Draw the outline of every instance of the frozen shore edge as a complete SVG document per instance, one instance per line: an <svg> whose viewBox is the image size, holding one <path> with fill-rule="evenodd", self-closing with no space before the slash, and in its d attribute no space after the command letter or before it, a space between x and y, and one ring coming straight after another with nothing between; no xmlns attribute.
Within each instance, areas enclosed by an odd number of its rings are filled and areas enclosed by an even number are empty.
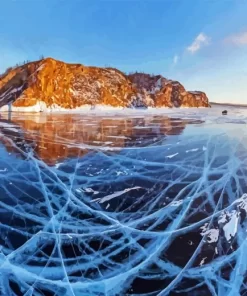
<svg viewBox="0 0 247 296"><path fill-rule="evenodd" d="M210 107L181 107L177 108L161 107L157 108L153 107L143 108L137 108L115 107L107 105L96 105L92 107L91 105L84 105L80 107L72 108L74 109L63 108L57 105L54 105L48 108L45 103L41 102L29 107L18 107L10 106L6 105L0 108L0 113L12 112L19 113L69 113L67 114L74 113L86 113L90 112L91 114L96 113L109 112L126 113L146 113L147 111L153 113L157 113L164 112L169 113L175 110L186 109L207 109Z"/></svg>

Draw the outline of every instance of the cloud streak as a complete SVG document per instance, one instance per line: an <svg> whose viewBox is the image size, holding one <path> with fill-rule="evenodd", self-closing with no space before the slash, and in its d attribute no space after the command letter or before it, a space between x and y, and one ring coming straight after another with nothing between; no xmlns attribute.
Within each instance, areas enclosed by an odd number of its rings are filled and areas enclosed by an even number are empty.
<svg viewBox="0 0 247 296"><path fill-rule="evenodd" d="M176 65L178 63L179 57L180 56L176 55L173 57L173 64Z"/></svg>
<svg viewBox="0 0 247 296"><path fill-rule="evenodd" d="M192 54L196 53L198 51L204 46L208 45L209 43L210 38L206 35L204 33L200 33L195 39L190 46L187 47L187 51L188 51Z"/></svg>
<svg viewBox="0 0 247 296"><path fill-rule="evenodd" d="M243 45L247 45L247 31L243 32L240 32L242 33L232 35L226 38L225 40L226 42L231 44L240 46Z"/></svg>

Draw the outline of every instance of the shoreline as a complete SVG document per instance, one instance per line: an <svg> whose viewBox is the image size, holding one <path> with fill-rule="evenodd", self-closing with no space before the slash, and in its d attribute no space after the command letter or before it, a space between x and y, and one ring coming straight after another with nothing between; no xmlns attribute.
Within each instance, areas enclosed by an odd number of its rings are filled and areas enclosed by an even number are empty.
<svg viewBox="0 0 247 296"><path fill-rule="evenodd" d="M60 114L58 113L67 114L79 114L89 112L92 114L96 113L109 112L117 112L122 113L127 111L127 113L134 113L139 112L143 113L147 112L155 112L160 113L158 112L166 111L171 112L175 110L192 109L210 109L210 107L191 107L183 106L175 108L175 107L169 108L171 107L161 107L155 108L157 107L138 108L116 107L111 106L107 105L96 105L93 107L90 105L85 105L71 109L65 108L55 105L51 107L47 107L45 103L42 102L32 106L28 107L18 107L10 106L6 105L0 108L0 113L27 113L54 114Z"/></svg>

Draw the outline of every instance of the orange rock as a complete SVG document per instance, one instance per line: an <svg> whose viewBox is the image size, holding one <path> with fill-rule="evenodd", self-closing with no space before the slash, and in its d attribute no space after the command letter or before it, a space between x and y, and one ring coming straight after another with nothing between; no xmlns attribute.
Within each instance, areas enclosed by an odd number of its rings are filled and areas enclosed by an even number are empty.
<svg viewBox="0 0 247 296"><path fill-rule="evenodd" d="M105 68L89 67L78 64L69 64L49 58L29 63L19 67L10 70L0 78L0 107L12 102L14 107L30 107L44 102L48 108L54 108L59 107L71 109L88 104L92 106L99 104L114 106L129 107L145 107L149 106L158 107L164 106L171 107L175 107L186 106L190 107L209 106L207 96L201 92L186 92L183 86L179 82L168 80L160 75L154 76L146 74L138 73L127 75L116 69L112 68Z"/></svg>

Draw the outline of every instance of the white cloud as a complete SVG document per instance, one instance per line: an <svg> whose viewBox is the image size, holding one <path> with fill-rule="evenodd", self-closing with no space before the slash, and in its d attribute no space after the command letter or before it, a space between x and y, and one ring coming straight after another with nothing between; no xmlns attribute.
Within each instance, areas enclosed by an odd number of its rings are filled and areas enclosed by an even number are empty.
<svg viewBox="0 0 247 296"><path fill-rule="evenodd" d="M244 32L230 36L224 40L228 43L230 43L236 45L247 45L247 31L245 32Z"/></svg>
<svg viewBox="0 0 247 296"><path fill-rule="evenodd" d="M210 38L206 35L204 33L200 33L195 39L189 47L187 47L187 49L189 52L193 54L194 53L201 49L201 47L202 47L209 44L209 42Z"/></svg>
<svg viewBox="0 0 247 296"><path fill-rule="evenodd" d="M179 57L180 56L176 55L173 57L173 64L176 65L178 63Z"/></svg>

